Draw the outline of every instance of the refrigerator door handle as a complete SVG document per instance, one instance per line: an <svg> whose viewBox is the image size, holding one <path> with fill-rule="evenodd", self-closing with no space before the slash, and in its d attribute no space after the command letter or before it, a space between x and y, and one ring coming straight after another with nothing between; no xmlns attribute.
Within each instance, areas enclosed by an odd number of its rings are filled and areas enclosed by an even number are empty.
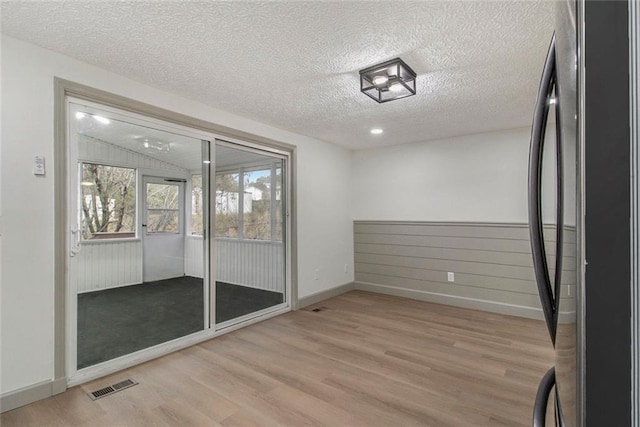
<svg viewBox="0 0 640 427"><path fill-rule="evenodd" d="M542 216L541 188L542 168L542 159L545 133L549 109L549 101L555 85L556 75L555 33L551 41L546 60L536 103L531 136L529 157L528 180L528 209L529 229L536 282L546 323L553 343L555 344L556 318L556 305L550 280L544 244Z"/></svg>
<svg viewBox="0 0 640 427"><path fill-rule="evenodd" d="M551 367L543 377L539 385L536 395L533 413L533 427L546 427L546 418L548 402L552 389L555 384L555 368Z"/></svg>
<svg viewBox="0 0 640 427"><path fill-rule="evenodd" d="M561 107L558 101L555 105L556 131L556 241L555 264L554 293L554 302L553 306L554 312L554 324L557 329L559 315L558 304L560 297L562 278L564 234L563 236L564 226L564 184L563 157L562 153L563 145L562 140ZM556 98L559 99L559 88L556 84Z"/></svg>

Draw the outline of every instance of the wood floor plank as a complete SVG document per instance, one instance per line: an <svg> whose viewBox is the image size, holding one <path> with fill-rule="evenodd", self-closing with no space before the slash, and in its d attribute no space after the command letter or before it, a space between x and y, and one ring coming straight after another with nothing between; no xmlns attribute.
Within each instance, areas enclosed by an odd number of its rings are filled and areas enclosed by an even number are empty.
<svg viewBox="0 0 640 427"><path fill-rule="evenodd" d="M3 426L202 426L391 426L530 426L533 403L539 379L553 363L553 351L543 322L359 291L352 291L296 312L288 313L72 389L60 395L2 414L0 421ZM140 385L92 402L85 394L128 377L134 378Z"/></svg>

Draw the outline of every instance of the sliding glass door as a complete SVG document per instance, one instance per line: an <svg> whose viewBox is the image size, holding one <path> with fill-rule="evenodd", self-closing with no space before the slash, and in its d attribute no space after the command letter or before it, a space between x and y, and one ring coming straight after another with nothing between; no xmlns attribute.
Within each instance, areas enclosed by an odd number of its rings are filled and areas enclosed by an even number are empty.
<svg viewBox="0 0 640 427"><path fill-rule="evenodd" d="M208 176L211 162L208 141L164 129L161 123L154 125L91 106L71 103L69 119L70 164L69 183L69 223L73 236L69 256L69 278L74 297L69 300L77 314L71 339L76 341L74 369L79 370L98 365L199 332L209 327L208 245L203 237L209 227L209 217L202 214L209 203L209 191L203 191L202 175Z"/></svg>
<svg viewBox="0 0 640 427"><path fill-rule="evenodd" d="M286 279L285 196L286 192L284 188L285 158L276 154L239 145L218 141L215 148L215 251L216 255L215 320L219 329L287 305Z"/></svg>
<svg viewBox="0 0 640 427"><path fill-rule="evenodd" d="M183 346L213 337L222 329L289 310L287 191L288 153L247 143L222 141L207 133L80 100L68 99L67 237L67 374L74 385L105 372L112 372Z"/></svg>

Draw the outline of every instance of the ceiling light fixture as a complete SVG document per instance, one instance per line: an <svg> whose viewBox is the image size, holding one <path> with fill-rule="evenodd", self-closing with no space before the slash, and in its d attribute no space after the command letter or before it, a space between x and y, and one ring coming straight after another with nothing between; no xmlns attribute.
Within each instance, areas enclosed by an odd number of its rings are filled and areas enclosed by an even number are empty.
<svg viewBox="0 0 640 427"><path fill-rule="evenodd" d="M167 143L159 141L150 141L146 138L143 142L143 146L145 149L152 150L156 150L162 152L169 152L170 150L170 143Z"/></svg>
<svg viewBox="0 0 640 427"><path fill-rule="evenodd" d="M383 133L383 129L378 128L374 128L370 130L370 132L371 134L378 135Z"/></svg>
<svg viewBox="0 0 640 427"><path fill-rule="evenodd" d="M104 117L97 115L93 115L93 118L97 121L103 124L108 124L112 122L108 119Z"/></svg>
<svg viewBox="0 0 640 427"><path fill-rule="evenodd" d="M379 103L383 103L393 100L411 96L416 94L416 73L403 61L399 58L397 58L364 69L360 71L360 75L361 91Z"/></svg>

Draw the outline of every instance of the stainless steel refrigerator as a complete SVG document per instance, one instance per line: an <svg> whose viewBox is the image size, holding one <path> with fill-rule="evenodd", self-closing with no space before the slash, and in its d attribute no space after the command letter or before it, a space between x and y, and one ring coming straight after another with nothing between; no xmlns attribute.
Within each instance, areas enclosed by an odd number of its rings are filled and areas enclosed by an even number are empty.
<svg viewBox="0 0 640 427"><path fill-rule="evenodd" d="M580 390L578 341L580 336L579 303L578 245L580 241L578 217L579 196L578 91L578 30L577 5L575 1L555 2L556 12L555 32L552 37L542 76L533 119L529 160L529 227L535 276L545 320L551 341L555 350L555 364L540 381L534 408L533 427L550 426L580 426Z"/></svg>

